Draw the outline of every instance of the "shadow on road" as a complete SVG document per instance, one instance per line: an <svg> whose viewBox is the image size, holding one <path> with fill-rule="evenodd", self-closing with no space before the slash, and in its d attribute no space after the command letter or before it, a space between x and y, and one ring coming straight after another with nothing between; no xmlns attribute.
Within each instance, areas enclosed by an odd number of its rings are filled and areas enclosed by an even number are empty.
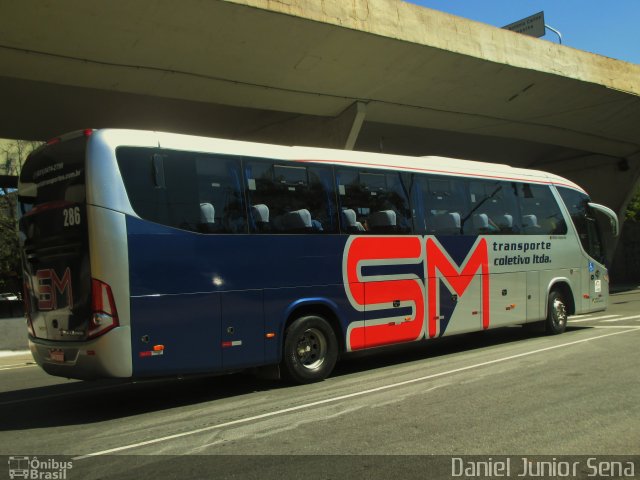
<svg viewBox="0 0 640 480"><path fill-rule="evenodd" d="M204 376L150 380L136 382L119 380L81 381L11 391L0 393L0 431L10 431L96 423L118 418L133 417L137 415L223 399L259 391L288 388L287 383L261 379L247 373L237 373L220 376ZM385 368L390 366L433 358L505 344L529 340L542 335L517 327L512 327L472 333L405 345L388 347L346 355L334 370L333 377L345 377L353 374ZM589 328L571 326L567 328L567 332Z"/></svg>

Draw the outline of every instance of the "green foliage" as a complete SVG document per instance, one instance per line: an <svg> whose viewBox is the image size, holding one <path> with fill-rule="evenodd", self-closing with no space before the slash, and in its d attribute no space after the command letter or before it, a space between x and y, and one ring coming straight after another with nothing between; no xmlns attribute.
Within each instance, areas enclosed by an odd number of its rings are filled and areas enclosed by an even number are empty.
<svg viewBox="0 0 640 480"><path fill-rule="evenodd" d="M15 286L11 285L11 279L15 277L19 269L17 237L15 219L15 202L16 198L15 193L8 193L3 188L0 197L0 237L2 240L0 243L0 291L4 292L9 291L15 291Z"/></svg>
<svg viewBox="0 0 640 480"><path fill-rule="evenodd" d="M626 220L630 220L640 222L640 190L638 190L632 198L627 207L625 216Z"/></svg>
<svg viewBox="0 0 640 480"><path fill-rule="evenodd" d="M17 191L4 187L0 187L0 292L12 292L18 294L22 291L22 282L20 277L21 269L19 253L19 245L17 231ZM22 165L29 153L39 146L39 142L15 140L16 141L3 141L0 145L0 175L18 175Z"/></svg>

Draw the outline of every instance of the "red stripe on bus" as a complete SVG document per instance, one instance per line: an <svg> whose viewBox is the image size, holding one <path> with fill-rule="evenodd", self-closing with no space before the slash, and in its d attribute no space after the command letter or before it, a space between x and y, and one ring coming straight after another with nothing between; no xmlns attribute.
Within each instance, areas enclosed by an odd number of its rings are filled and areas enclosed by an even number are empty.
<svg viewBox="0 0 640 480"><path fill-rule="evenodd" d="M61 200L57 201L53 201L38 205L30 210L23 215L28 216L40 213L44 211L62 208L70 205L74 205L74 203L68 201Z"/></svg>

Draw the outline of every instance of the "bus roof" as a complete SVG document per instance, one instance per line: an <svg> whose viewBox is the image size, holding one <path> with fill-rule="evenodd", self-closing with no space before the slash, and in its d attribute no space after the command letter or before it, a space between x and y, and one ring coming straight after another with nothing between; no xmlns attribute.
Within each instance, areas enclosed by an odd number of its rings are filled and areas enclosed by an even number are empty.
<svg viewBox="0 0 640 480"><path fill-rule="evenodd" d="M114 148L121 145L136 146L157 147L170 149L277 159L286 161L324 163L333 165L358 166L374 169L389 169L430 173L438 175L448 175L489 178L507 181L517 181L558 185L584 191L580 186L565 178L548 172L518 168L507 165L436 156L424 156L420 157L311 147L285 146L234 140L204 137L162 132L116 129L95 130L92 137L104 140Z"/></svg>

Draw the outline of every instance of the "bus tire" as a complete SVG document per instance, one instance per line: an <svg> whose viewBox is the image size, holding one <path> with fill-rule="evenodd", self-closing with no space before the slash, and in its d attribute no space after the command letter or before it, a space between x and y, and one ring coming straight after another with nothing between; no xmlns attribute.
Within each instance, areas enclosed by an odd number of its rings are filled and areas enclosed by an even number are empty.
<svg viewBox="0 0 640 480"><path fill-rule="evenodd" d="M325 319L316 315L306 315L294 320L285 331L282 366L283 376L290 381L301 384L317 382L323 380L332 372L338 357L338 345L334 331Z"/></svg>
<svg viewBox="0 0 640 480"><path fill-rule="evenodd" d="M556 290L552 290L549 294L547 316L545 323L545 329L547 334L552 335L560 334L565 331L567 324L567 306L562 294Z"/></svg>

